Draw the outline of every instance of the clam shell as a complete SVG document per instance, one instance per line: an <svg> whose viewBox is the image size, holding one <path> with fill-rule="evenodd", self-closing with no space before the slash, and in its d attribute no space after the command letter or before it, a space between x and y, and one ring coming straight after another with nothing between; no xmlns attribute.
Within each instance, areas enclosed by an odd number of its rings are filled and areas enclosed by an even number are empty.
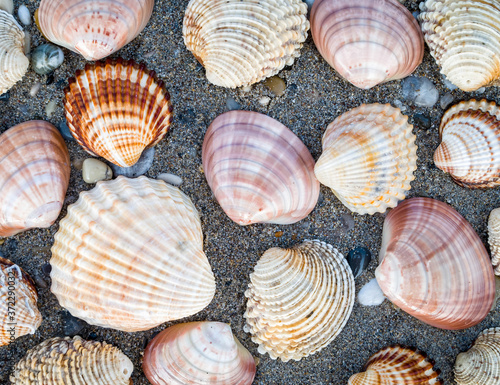
<svg viewBox="0 0 500 385"><path fill-rule="evenodd" d="M199 216L190 199L177 188L145 177L130 179L120 176L113 181L99 182L93 190L81 193L78 201L69 207L67 216L61 221L52 250L51 266L52 290L60 304L77 317L91 324L126 331L146 330L168 321L185 317L200 311L209 304L215 294L215 281L208 261L203 251L203 238Z"/></svg>
<svg viewBox="0 0 500 385"><path fill-rule="evenodd" d="M149 381L154 385L252 385L256 370L255 360L248 350L244 348L232 333L230 326L224 323L216 322L192 322L172 326L164 330L149 343L144 353L143 368L145 374Z"/></svg>
<svg viewBox="0 0 500 385"><path fill-rule="evenodd" d="M40 121L29 121L17 125L4 132L0 137L0 236L4 237L13 235L31 228L46 228L52 225L60 213L68 186L70 173L70 161L68 151L63 139L55 127L48 122Z"/></svg>
<svg viewBox="0 0 500 385"><path fill-rule="evenodd" d="M251 332L253 342L260 344L258 349L261 354L269 353L272 359L279 358L285 362L291 359L298 360L319 351L330 343L341 331L347 322L353 308L355 297L354 277L347 262L341 254L329 244L314 240L305 242L290 249L272 248L266 251L259 261L250 277L249 289L244 293L248 300L245 314L246 322L245 332Z"/></svg>
<svg viewBox="0 0 500 385"><path fill-rule="evenodd" d="M185 45L205 68L207 79L215 85L232 88L250 85L276 74L286 65L292 65L307 37L309 23L306 17L307 5L299 0L247 0L243 2L239 0L191 0L186 10L183 25L183 33Z"/></svg>
<svg viewBox="0 0 500 385"><path fill-rule="evenodd" d="M401 79L411 74L422 61L424 50L424 41L418 23L409 11L396 0L316 0L311 11L311 32L316 46L323 57L341 76L357 87L367 89L388 81Z"/></svg>
<svg viewBox="0 0 500 385"><path fill-rule="evenodd" d="M491 252L492 264L495 270L495 275L500 276L500 207L491 211L488 222L488 240Z"/></svg>
<svg viewBox="0 0 500 385"><path fill-rule="evenodd" d="M468 222L449 205L429 198L412 198L402 203L396 208L390 211L384 222L382 244L380 252L380 264L375 273L378 282L386 297L397 306L420 320L433 326L445 329L465 329L482 321L490 311L495 295L495 281L490 259L479 237Z"/></svg>
<svg viewBox="0 0 500 385"><path fill-rule="evenodd" d="M315 167L315 175L321 183L328 186L342 203L352 211L361 214L373 214L377 212L385 212L388 208L395 207L399 201L405 198L405 194L411 188L410 183L414 179L413 172L417 169L416 162L417 158L415 141L416 137L412 133L413 126L408 123L408 117L401 114L400 110L389 105L373 104L367 105L363 104L336 118L327 128L323 136L323 152Z"/></svg>
<svg viewBox="0 0 500 385"><path fill-rule="evenodd" d="M294 223L306 217L315 207L319 194L319 184L314 175L314 161L308 150L298 137L282 124L266 115L247 111L231 111L221 115L214 120L206 132L202 150L203 167L207 181L221 207L232 220L241 225L264 222L269 223L287 224Z"/></svg>
<svg viewBox="0 0 500 385"><path fill-rule="evenodd" d="M172 107L169 94L161 81L157 80L155 72L146 69L144 65L121 59L108 60L86 65L84 70L77 71L75 77L69 79L69 84L65 91L66 100L65 107L68 125L73 135L86 151L95 156L100 156L121 167L129 167L136 163L145 148L153 146L161 140L168 131L172 118Z"/></svg>

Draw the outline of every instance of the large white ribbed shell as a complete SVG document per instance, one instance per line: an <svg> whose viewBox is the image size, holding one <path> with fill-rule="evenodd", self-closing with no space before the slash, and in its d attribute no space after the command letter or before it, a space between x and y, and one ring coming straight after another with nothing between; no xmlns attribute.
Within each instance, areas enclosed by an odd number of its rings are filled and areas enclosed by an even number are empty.
<svg viewBox="0 0 500 385"><path fill-rule="evenodd" d="M163 182L146 178L128 179L120 176L116 180L98 183L93 190L81 193L79 200L68 208L68 214L60 223L52 251L51 266L52 290L61 304L75 316L95 325L127 331L146 330L168 321L185 317L198 312L208 305L214 296L215 288L214 276L203 250L203 238L199 216L190 199L177 188Z"/></svg>
<svg viewBox="0 0 500 385"><path fill-rule="evenodd" d="M492 265L494 266L496 275L500 277L500 207L491 211L488 222L488 240L490 248L491 253Z"/></svg>
<svg viewBox="0 0 500 385"><path fill-rule="evenodd" d="M307 37L309 23L306 17L307 5L300 0L191 0L186 10L183 27L184 42L188 48L205 68L207 79L215 85L232 88L253 84L278 73L285 65L292 65Z"/></svg>
<svg viewBox="0 0 500 385"><path fill-rule="evenodd" d="M341 254L329 244L315 240L305 242L290 249L272 248L266 251L260 259L250 277L251 281L245 295L248 299L245 315L246 321L245 331L250 332L252 340L259 345L258 351L262 354L268 353L274 359L279 358L285 362L291 359L299 360L320 350L330 343L341 331L347 322L353 308L355 297L354 277L347 262Z"/></svg>

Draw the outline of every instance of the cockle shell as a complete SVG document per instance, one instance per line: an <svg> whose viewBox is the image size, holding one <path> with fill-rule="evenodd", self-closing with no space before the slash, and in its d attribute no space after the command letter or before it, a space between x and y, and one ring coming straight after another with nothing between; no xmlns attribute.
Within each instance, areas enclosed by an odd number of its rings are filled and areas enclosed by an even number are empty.
<svg viewBox="0 0 500 385"><path fill-rule="evenodd" d="M221 207L232 220L241 225L256 223L270 223L287 224L294 223L306 217L315 207L319 194L319 184L314 175L314 160L306 147L297 136L281 123L263 114L246 111L231 111L218 116L211 124L206 133L202 150L203 169L208 183Z"/></svg>
<svg viewBox="0 0 500 385"><path fill-rule="evenodd" d="M248 299L245 315L246 321L245 331L250 332L252 340L259 345L259 352L263 354L268 353L274 359L279 358L285 362L291 359L299 360L320 350L330 343L341 331L347 322L353 308L355 297L354 277L347 262L341 254L329 244L315 240L305 242L290 249L272 248L266 251L257 264L254 271L250 276L251 282L245 295Z"/></svg>
<svg viewBox="0 0 500 385"><path fill-rule="evenodd" d="M0 236L7 237L32 228L46 228L52 225L61 211L69 181L70 171L70 161L68 151L63 139L56 128L48 122L40 121L29 121L17 125L4 132L0 137Z"/></svg>
<svg viewBox="0 0 500 385"><path fill-rule="evenodd" d="M87 341L78 336L72 337L57 337L46 340L28 351L27 355L15 365L13 373L10 378L12 385L44 385L48 384L81 385L132 385L131 375L133 371L133 365L129 358L117 348L105 342Z"/></svg>
<svg viewBox="0 0 500 385"><path fill-rule="evenodd" d="M121 59L108 60L86 65L84 70L78 70L74 78L69 78L69 84L65 91L66 100L65 107L68 125L73 135L86 151L95 156L100 156L121 167L129 167L136 163L144 149L155 145L164 137L168 130L172 119L172 108L170 97L162 81L158 80L155 73L146 69L144 65Z"/></svg>
<svg viewBox="0 0 500 385"><path fill-rule="evenodd" d="M497 104L484 100L478 101L472 100L455 105L446 111L441 121L439 132L442 141L434 155L434 161L436 166L451 175L456 183L464 187L475 188L494 187L500 185L500 110Z"/></svg>
<svg viewBox="0 0 500 385"><path fill-rule="evenodd" d="M215 281L208 261L203 251L203 238L199 216L190 199L177 188L163 182L142 177L130 179L120 176L113 181L99 182L93 190L81 193L78 201L69 207L67 216L61 221L52 250L51 266L52 290L61 304L75 316L95 325L127 331L147 330L167 321L178 319L197 313L209 304L215 294Z"/></svg>
<svg viewBox="0 0 500 385"><path fill-rule="evenodd" d="M376 104L364 105L364 104L336 118L327 128L323 136L323 152L315 167L315 175L321 183L330 187L339 200L352 211L361 214L373 214L377 212L385 212L388 208L395 207L399 201L405 198L405 194L411 188L410 183L414 179L413 172L417 169L416 162L417 158L415 141L416 137L412 133L413 126L408 123L408 117L401 114L400 110L389 105Z"/></svg>
<svg viewBox="0 0 500 385"><path fill-rule="evenodd" d="M500 207L491 211L488 222L488 240L491 252L492 264L494 267L496 276L500 276Z"/></svg>
<svg viewBox="0 0 500 385"><path fill-rule="evenodd" d="M239 0L191 0L186 10L183 26L183 33L185 45L205 68L207 79L215 85L232 88L250 85L276 74L286 65L292 65L307 37L309 23L306 17L307 5L300 0L247 0L243 2Z"/></svg>
<svg viewBox="0 0 500 385"><path fill-rule="evenodd" d="M384 222L382 244L380 252L380 264L375 273L378 282L386 297L397 306L420 320L433 326L445 329L465 329L482 321L490 311L495 295L495 283L493 271L489 257L479 237L468 222L450 206L442 202L428 198L413 198L401 203L397 208L390 211Z"/></svg>
<svg viewBox="0 0 500 385"><path fill-rule="evenodd" d="M117 51L130 42L143 30L152 15L154 0L116 0L112 1L106 0L99 1L91 0L41 0L38 12L38 21L41 31L46 38L52 42L84 56L86 60L91 61L99 60Z"/></svg>
<svg viewBox="0 0 500 385"><path fill-rule="evenodd" d="M367 89L388 81L401 79L411 74L422 61L424 52L424 41L418 23L409 11L396 0L316 0L311 11L311 32L316 46L323 57L341 76L357 87Z"/></svg>
<svg viewBox="0 0 500 385"><path fill-rule="evenodd" d="M145 374L152 385L251 385L255 376L256 368L254 359L250 353L233 335L230 326L224 323L216 322L192 322L172 326L164 330L149 343L144 353L143 368Z"/></svg>

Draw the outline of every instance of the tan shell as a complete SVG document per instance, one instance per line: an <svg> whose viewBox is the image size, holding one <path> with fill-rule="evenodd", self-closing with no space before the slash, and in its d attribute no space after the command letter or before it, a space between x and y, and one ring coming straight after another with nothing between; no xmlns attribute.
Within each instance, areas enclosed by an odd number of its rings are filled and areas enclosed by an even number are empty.
<svg viewBox="0 0 500 385"><path fill-rule="evenodd" d="M307 37L309 23L306 17L307 5L300 0L224 0L191 0L186 10L183 27L183 33L185 45L205 68L207 79L215 85L232 88L253 84L276 74L286 65L292 65Z"/></svg>
<svg viewBox="0 0 500 385"><path fill-rule="evenodd" d="M492 263L495 269L495 275L500 276L500 207L491 211L488 222L488 240L490 248L491 254Z"/></svg>

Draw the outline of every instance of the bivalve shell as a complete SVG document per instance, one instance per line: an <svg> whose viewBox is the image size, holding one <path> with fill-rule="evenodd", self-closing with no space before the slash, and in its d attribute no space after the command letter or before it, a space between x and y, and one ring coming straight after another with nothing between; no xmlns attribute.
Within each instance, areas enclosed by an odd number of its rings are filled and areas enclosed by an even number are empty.
<svg viewBox="0 0 500 385"><path fill-rule="evenodd" d="M495 275L500 276L500 207L491 211L488 222L488 240L490 248L492 261L495 271Z"/></svg>

